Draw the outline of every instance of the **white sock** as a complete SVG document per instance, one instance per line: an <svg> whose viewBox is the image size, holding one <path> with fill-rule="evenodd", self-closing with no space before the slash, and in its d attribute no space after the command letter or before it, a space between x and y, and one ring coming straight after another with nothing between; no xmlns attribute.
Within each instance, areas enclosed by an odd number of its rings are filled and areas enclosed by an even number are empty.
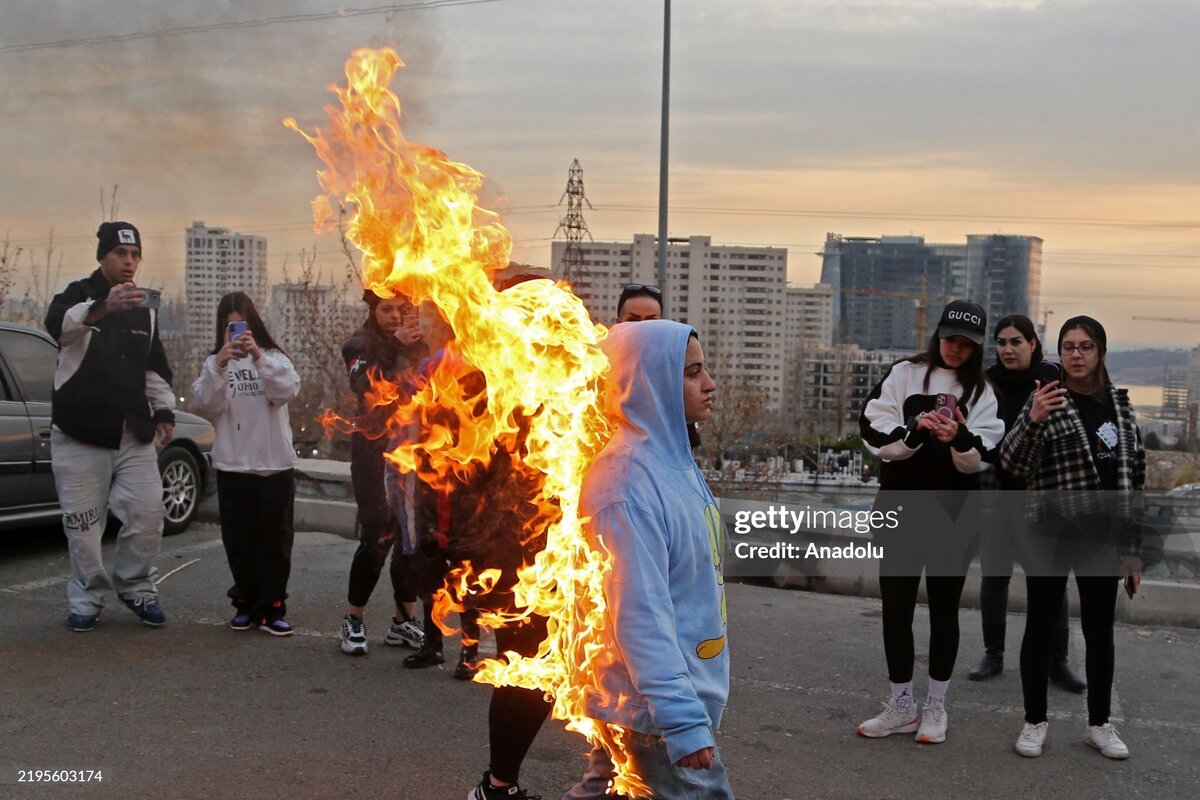
<svg viewBox="0 0 1200 800"><path fill-rule="evenodd" d="M950 681L940 681L930 678L928 682L928 693L931 700L944 700L949 686Z"/></svg>
<svg viewBox="0 0 1200 800"><path fill-rule="evenodd" d="M910 708L914 706L914 702L912 690L912 681L904 683L890 683L893 701L895 705L899 707Z"/></svg>

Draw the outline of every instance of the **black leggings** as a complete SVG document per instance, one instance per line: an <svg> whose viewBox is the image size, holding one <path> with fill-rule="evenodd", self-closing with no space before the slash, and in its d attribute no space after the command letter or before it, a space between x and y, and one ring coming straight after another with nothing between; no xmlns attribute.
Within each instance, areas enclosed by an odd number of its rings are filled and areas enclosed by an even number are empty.
<svg viewBox="0 0 1200 800"><path fill-rule="evenodd" d="M981 580L980 599L982 625L1005 626L1007 621L1009 590L1011 576L996 576L984 575ZM1067 631L1069 624L1069 599L1064 591L1063 600L1055 624L1055 631Z"/></svg>
<svg viewBox="0 0 1200 800"><path fill-rule="evenodd" d="M552 704L542 692L523 688L506 686L494 688L489 710L490 773L502 781L512 784L518 783L520 769L526 755L551 709ZM518 625L501 627L495 631L498 655L511 650L528 657L536 654L538 645L546 637L546 618L532 617Z"/></svg>
<svg viewBox="0 0 1200 800"><path fill-rule="evenodd" d="M380 577L385 563L391 553L390 575L395 603L399 609L403 603L414 603L417 598L406 559L402 557L402 548L399 535L399 526L384 497L384 466L382 451L375 452L371 444L356 434L353 441L351 469L352 481L358 509L356 523L358 531L359 543L351 565L347 598L349 605L356 607L366 606Z"/></svg>
<svg viewBox="0 0 1200 800"><path fill-rule="evenodd" d="M919 575L901 577L880 575L880 590L882 602L884 646L890 682L907 683L913 679L915 653L913 621L918 591L921 579ZM952 675L959 644L959 601L965 582L965 576L926 576L926 585L930 618L929 663L929 678L947 682Z"/></svg>
<svg viewBox="0 0 1200 800"><path fill-rule="evenodd" d="M1108 722L1111 709L1111 697L1115 663L1114 644L1114 628L1118 579L1114 577L1075 576L1080 600L1081 624L1086 646L1085 665L1088 686L1087 697L1089 725L1101 725ZM1067 575L1045 577L1027 576L1028 608L1026 626L1021 648L1020 663L1026 722L1034 724L1047 721L1047 689L1050 658L1055 621L1064 602Z"/></svg>

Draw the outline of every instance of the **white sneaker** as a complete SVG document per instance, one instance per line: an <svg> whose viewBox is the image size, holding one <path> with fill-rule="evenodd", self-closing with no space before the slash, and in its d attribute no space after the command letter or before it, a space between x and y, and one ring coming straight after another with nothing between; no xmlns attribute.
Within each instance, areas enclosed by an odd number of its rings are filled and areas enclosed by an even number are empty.
<svg viewBox="0 0 1200 800"><path fill-rule="evenodd" d="M1086 744L1100 751L1102 755L1112 759L1127 759L1130 755L1129 749L1124 743L1111 723L1098 726L1088 726L1086 730L1084 740Z"/></svg>
<svg viewBox="0 0 1200 800"><path fill-rule="evenodd" d="M902 705L897 705L895 698L891 698L888 702L884 704L883 710L879 715L860 724L857 729L858 734L870 738L881 738L897 733L912 733L918 729L918 719L915 704L909 703Z"/></svg>
<svg viewBox="0 0 1200 800"><path fill-rule="evenodd" d="M1026 722L1020 735L1015 745L1015 749L1018 754L1025 757L1033 758L1041 755L1043 747L1048 731L1048 722L1044 722L1035 725L1031 723Z"/></svg>
<svg viewBox="0 0 1200 800"><path fill-rule="evenodd" d="M365 626L361 618L347 614L342 621L340 632L341 649L343 653L350 655L365 655L367 651L367 643Z"/></svg>
<svg viewBox="0 0 1200 800"><path fill-rule="evenodd" d="M948 724L948 716L945 709L944 699L935 700L931 697L928 697L922 710L922 716L920 724L915 740L920 743L940 743L945 741Z"/></svg>
<svg viewBox="0 0 1200 800"><path fill-rule="evenodd" d="M424 633L422 629L414 620L408 619L398 623L393 618L384 639L385 645L396 646L407 646L418 650L424 643Z"/></svg>

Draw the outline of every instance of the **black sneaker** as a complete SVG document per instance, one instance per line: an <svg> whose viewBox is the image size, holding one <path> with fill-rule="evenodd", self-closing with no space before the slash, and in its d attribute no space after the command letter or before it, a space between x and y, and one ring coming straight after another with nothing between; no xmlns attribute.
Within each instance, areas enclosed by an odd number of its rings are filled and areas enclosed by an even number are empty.
<svg viewBox="0 0 1200 800"><path fill-rule="evenodd" d="M443 664L445 660L440 649L433 649L427 646L423 646L417 652L406 657L403 661L404 667L416 669Z"/></svg>
<svg viewBox="0 0 1200 800"><path fill-rule="evenodd" d="M485 772L480 782L467 796L467 800L541 800L541 795L530 795L517 784L501 787L493 786L490 781L490 773Z"/></svg>
<svg viewBox="0 0 1200 800"><path fill-rule="evenodd" d="M478 659L477 646L470 646L462 648L453 676L457 680L470 681L479 670Z"/></svg>

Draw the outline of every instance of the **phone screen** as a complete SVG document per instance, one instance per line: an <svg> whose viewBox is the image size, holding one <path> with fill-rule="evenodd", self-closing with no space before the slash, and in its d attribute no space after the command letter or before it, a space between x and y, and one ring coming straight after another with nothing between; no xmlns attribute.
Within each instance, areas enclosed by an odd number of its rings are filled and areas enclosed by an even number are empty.
<svg viewBox="0 0 1200 800"><path fill-rule="evenodd" d="M248 327L246 321L234 321L228 323L229 340L234 341L244 333L245 333Z"/></svg>

